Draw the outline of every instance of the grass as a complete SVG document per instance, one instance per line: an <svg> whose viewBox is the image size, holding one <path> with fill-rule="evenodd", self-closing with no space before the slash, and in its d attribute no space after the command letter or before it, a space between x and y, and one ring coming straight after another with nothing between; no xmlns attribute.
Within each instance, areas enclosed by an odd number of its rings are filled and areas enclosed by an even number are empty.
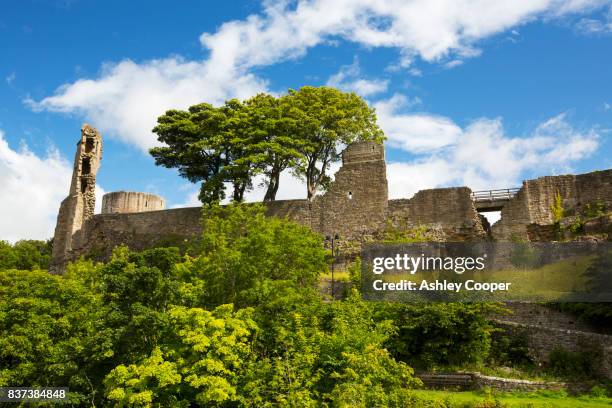
<svg viewBox="0 0 612 408"><path fill-rule="evenodd" d="M450 282L464 282L470 278L478 282L512 282L509 291L485 292L467 292L463 290L458 295L452 292L444 294L447 301L457 300L502 301L507 300L556 301L563 300L566 295L587 290L589 279L584 275L593 260L594 256L582 256L559 261L534 269L516 268L499 270L471 271L458 275L452 272L428 271L420 271L415 274L411 274L403 272L392 272L376 276L372 279L382 279L386 282L398 282L402 280L412 281L418 284L423 280L430 282L437 280L446 280ZM413 291L400 294L405 300L410 299L417 301L421 298L427 299L427 292Z"/></svg>
<svg viewBox="0 0 612 408"><path fill-rule="evenodd" d="M339 281L349 281L350 279L349 272L347 271L335 271L334 274L334 280ZM321 274L320 277L321 280L331 280L332 276L331 272L329 270L328 272Z"/></svg>
<svg viewBox="0 0 612 408"><path fill-rule="evenodd" d="M516 408L520 407L541 408L557 407L562 408L573 408L577 407L592 408L608 408L612 407L612 398L588 396L569 396L564 392L546 391L530 392L515 392L511 393L484 391L478 392L470 391L460 392L429 390L415 390L414 392L417 397L426 402L443 402L445 405L434 405L442 407L475 407L490 408L497 407Z"/></svg>

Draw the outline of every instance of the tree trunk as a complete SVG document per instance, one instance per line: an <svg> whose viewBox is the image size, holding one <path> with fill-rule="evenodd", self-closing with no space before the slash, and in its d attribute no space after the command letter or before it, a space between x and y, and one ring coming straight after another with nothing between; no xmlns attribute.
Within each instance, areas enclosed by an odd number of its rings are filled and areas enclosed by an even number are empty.
<svg viewBox="0 0 612 408"><path fill-rule="evenodd" d="M274 201L279 187L280 175L280 170L274 168L270 175L268 187L263 201Z"/></svg>

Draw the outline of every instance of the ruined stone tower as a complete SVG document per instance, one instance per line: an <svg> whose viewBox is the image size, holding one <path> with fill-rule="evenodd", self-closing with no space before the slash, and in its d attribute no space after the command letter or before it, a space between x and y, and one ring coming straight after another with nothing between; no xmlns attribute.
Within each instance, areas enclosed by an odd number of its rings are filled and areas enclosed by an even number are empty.
<svg viewBox="0 0 612 408"><path fill-rule="evenodd" d="M58 215L55 231L52 258L50 269L51 273L63 273L67 258L75 242L79 240L82 228L85 221L94 215L96 174L102 157L102 142L100 133L94 128L85 123L81 130L81 137L77 144L71 183L68 196L62 201Z"/></svg>

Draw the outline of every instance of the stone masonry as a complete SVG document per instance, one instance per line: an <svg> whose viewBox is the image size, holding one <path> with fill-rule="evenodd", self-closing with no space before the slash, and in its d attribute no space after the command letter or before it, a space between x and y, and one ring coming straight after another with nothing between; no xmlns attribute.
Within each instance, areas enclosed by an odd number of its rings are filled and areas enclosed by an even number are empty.
<svg viewBox="0 0 612 408"><path fill-rule="evenodd" d="M268 215L284 218L300 223L325 236L338 235L344 242L357 242L378 237L389 228L405 232L424 225L436 232L436 236L445 241L476 241L485 240L508 241L515 238L529 239L528 226L552 224L551 208L558 193L562 198L564 208L574 211L594 202L602 202L608 210L612 209L612 169L579 175L552 176L525 181L516 196L503 206L501 219L490 228L486 220L477 210L468 187L442 188L418 191L412 198L388 200L388 192L384 146L371 142L360 142L348 146L342 154L342 165L329 189L312 200L283 200L265 203ZM95 177L101 157L101 138L97 130L84 125L75 160L73 179L68 197L62 202L56 228L52 271L61 273L68 262L82 256L94 256L101 260L107 259L115 246L123 244L137 250L167 243L189 240L201 234L200 207L165 210L163 198L146 193L126 192L108 193L103 199L102 214L93 215Z"/></svg>
<svg viewBox="0 0 612 408"><path fill-rule="evenodd" d="M68 196L61 203L55 231L51 266L49 270L53 273L61 273L67 261L71 260L70 255L74 244L80 240L80 236L84 222L94 216L95 200L95 189L96 175L102 156L102 141L100 133L95 129L84 123L81 132L81 137L78 141L74 163L72 179Z"/></svg>

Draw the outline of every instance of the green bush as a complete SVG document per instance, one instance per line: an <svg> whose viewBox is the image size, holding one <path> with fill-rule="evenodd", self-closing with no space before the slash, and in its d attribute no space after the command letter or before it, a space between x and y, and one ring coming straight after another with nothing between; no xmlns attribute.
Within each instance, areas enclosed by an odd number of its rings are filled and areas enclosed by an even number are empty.
<svg viewBox="0 0 612 408"><path fill-rule="evenodd" d="M52 241L25 240L21 240L12 245L5 241L0 241L0 270L14 269L23 270L27 270L48 269L52 250Z"/></svg>
<svg viewBox="0 0 612 408"><path fill-rule="evenodd" d="M594 350L590 351L571 352L559 347L550 352L547 370L554 375L564 377L575 379L584 379L597 377L598 370L602 356L600 352Z"/></svg>
<svg viewBox="0 0 612 408"><path fill-rule="evenodd" d="M488 319L489 314L502 312L502 308L496 304L478 303L450 303L446 304L398 305L389 305L384 313L393 320L397 328L396 334L390 339L389 348L397 358L419 368L429 368L443 366L458 366L475 363L481 363L488 357L491 345L491 335L496 330Z"/></svg>

